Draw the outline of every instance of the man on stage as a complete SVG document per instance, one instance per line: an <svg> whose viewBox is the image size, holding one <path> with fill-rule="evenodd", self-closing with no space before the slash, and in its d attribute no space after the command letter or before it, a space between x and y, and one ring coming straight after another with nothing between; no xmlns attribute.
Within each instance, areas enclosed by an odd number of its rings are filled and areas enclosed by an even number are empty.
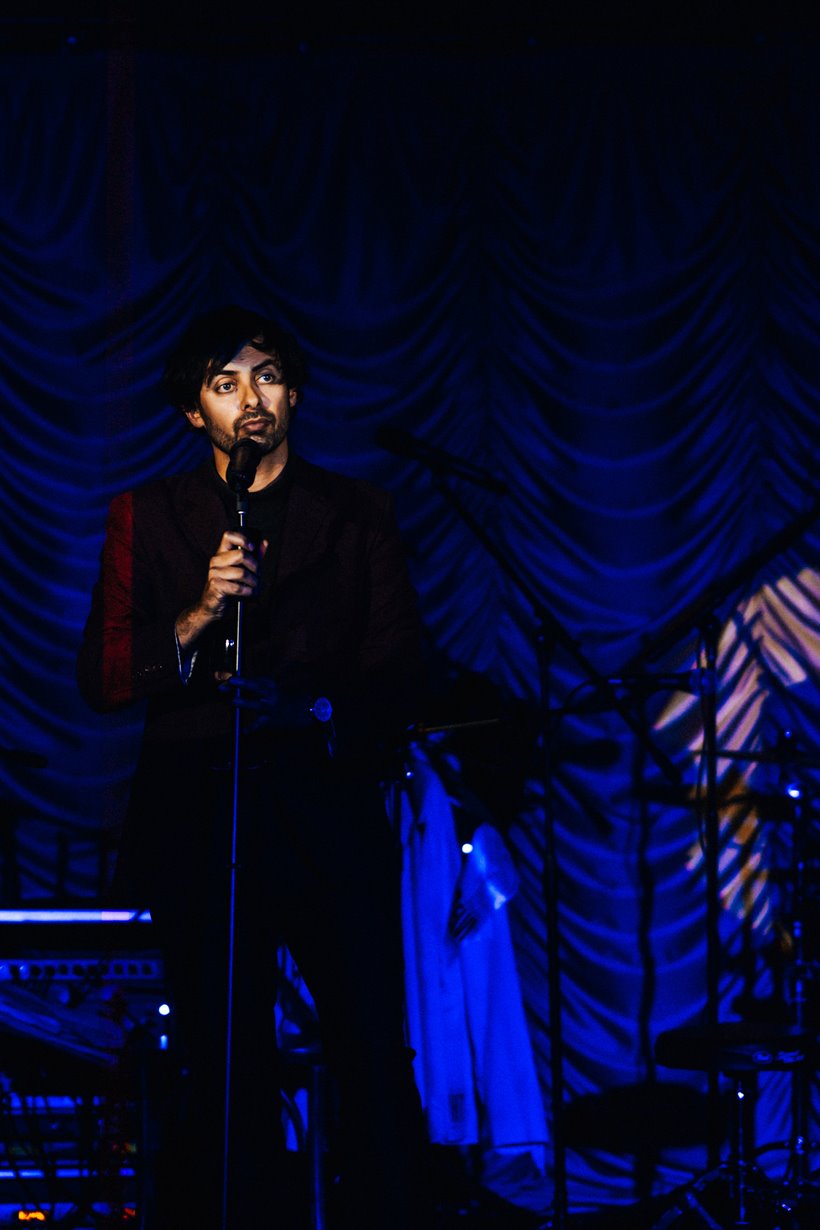
<svg viewBox="0 0 820 1230"><path fill-rule="evenodd" d="M414 719L420 657L417 612L388 496L368 484L326 471L293 454L288 433L305 381L302 355L292 337L257 313L233 307L207 312L186 330L166 365L168 398L210 442L212 457L192 472L154 482L114 499L77 674L85 698L100 711L146 700L144 741L125 825L116 883L118 897L149 906L165 952L174 1012L179 1075L167 1096L146 1230L217 1230L226 1218L229 1230L248 1224L292 1230L300 1224L283 1188L279 1086L274 1038L275 958L279 939L286 941L318 1005L325 1056L338 1082L341 1115L343 1224L361 1230L419 1230L428 1224L424 1211L421 1114L403 1033L403 990L396 845L384 812L380 785L396 734ZM234 726L234 652L237 600L241 600L244 625L240 698L255 707L242 710L233 940L229 938ZM246 529L236 529L232 450L243 441L255 442ZM229 1135L224 1136L228 967L233 954ZM332 705L332 721L320 722L311 711L320 696Z"/></svg>

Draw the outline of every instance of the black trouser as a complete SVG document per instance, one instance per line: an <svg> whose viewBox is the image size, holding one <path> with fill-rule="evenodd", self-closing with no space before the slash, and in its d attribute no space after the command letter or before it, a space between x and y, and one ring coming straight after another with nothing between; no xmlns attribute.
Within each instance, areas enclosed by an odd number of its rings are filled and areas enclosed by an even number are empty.
<svg viewBox="0 0 820 1230"><path fill-rule="evenodd" d="M401 1230L423 1224L423 1178L421 1113L404 1039L398 855L377 788L316 763L296 743L270 762L245 770L241 779L235 909L228 1202L230 1228L252 1223L289 1230L298 1223L282 1181L281 1082L274 1037L275 961L279 940L287 943L317 1004L325 1056L339 1088L347 1216L343 1223L359 1230ZM143 757L129 820L131 845L142 827L146 838L138 840L140 872L165 953L175 1021L172 1037L186 1075L167 1088L162 1140L154 1172L155 1214L144 1230L220 1226L225 1081L231 773L189 752L181 787L180 754L153 751Z"/></svg>

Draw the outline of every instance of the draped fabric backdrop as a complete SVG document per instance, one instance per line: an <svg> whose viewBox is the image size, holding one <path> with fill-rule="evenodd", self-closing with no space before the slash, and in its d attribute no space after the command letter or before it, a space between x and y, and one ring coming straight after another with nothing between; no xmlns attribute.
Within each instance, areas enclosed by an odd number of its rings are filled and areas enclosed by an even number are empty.
<svg viewBox="0 0 820 1230"><path fill-rule="evenodd" d="M718 667L719 739L723 747L769 749L787 727L804 753L814 751L819 727L817 523L721 593L721 582L816 499L820 300L820 52L792 47L478 49L456 43L417 49L340 43L277 49L259 42L186 52L56 46L43 53L2 55L2 482L2 889L5 901L96 901L108 877L134 753L138 714L94 718L77 698L72 667L96 571L106 505L117 490L192 465L202 447L161 399L158 378L169 342L194 312L227 300L271 311L305 342L311 373L294 438L311 460L372 479L394 491L434 662L478 673L531 713L538 707L537 613L512 576L520 576L561 628L550 672L552 708L591 694L575 643L598 671L689 669L696 661L700 596L709 591L722 629ZM702 733L696 697L659 692L635 711L684 779L677 790L620 715L593 704L556 722L551 796L556 825L571 1207L629 1200L685 1180L704 1160L674 1098L703 1080L656 1067L652 1047L659 1031L697 1020L705 995L705 905L697 794ZM787 859L792 827L778 764L721 760L722 1015L753 1011L781 980L790 908L776 869ZM543 858L545 826L536 751L508 838L523 879L513 918L520 975L547 1107L550 1084ZM383 451L373 433L392 425L493 471L510 485L506 497L451 481L514 572L503 570L421 465ZM782 1087L761 1098L763 1140L787 1134ZM806 814L816 836L816 763L799 769ZM672 644L661 633L684 612ZM7 750L47 758L41 767Z"/></svg>

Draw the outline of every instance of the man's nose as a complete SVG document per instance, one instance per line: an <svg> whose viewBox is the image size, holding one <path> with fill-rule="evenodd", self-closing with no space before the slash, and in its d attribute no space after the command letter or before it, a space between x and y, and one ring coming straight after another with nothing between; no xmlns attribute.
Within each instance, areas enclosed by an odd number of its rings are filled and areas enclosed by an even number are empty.
<svg viewBox="0 0 820 1230"><path fill-rule="evenodd" d="M244 409L253 408L257 408L260 403L260 399L258 390L254 382L249 381L242 391L242 404Z"/></svg>

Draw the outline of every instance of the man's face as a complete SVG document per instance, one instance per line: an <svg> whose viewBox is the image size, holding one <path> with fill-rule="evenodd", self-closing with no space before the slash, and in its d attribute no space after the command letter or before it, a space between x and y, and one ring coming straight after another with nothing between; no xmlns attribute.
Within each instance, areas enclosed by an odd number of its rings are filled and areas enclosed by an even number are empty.
<svg viewBox="0 0 820 1230"><path fill-rule="evenodd" d="M204 429L215 449L226 455L239 439L249 437L262 445L266 454L279 451L286 456L288 432L292 410L299 394L285 384L278 360L248 343L222 369L211 374L200 390L198 410L186 412L193 426Z"/></svg>

